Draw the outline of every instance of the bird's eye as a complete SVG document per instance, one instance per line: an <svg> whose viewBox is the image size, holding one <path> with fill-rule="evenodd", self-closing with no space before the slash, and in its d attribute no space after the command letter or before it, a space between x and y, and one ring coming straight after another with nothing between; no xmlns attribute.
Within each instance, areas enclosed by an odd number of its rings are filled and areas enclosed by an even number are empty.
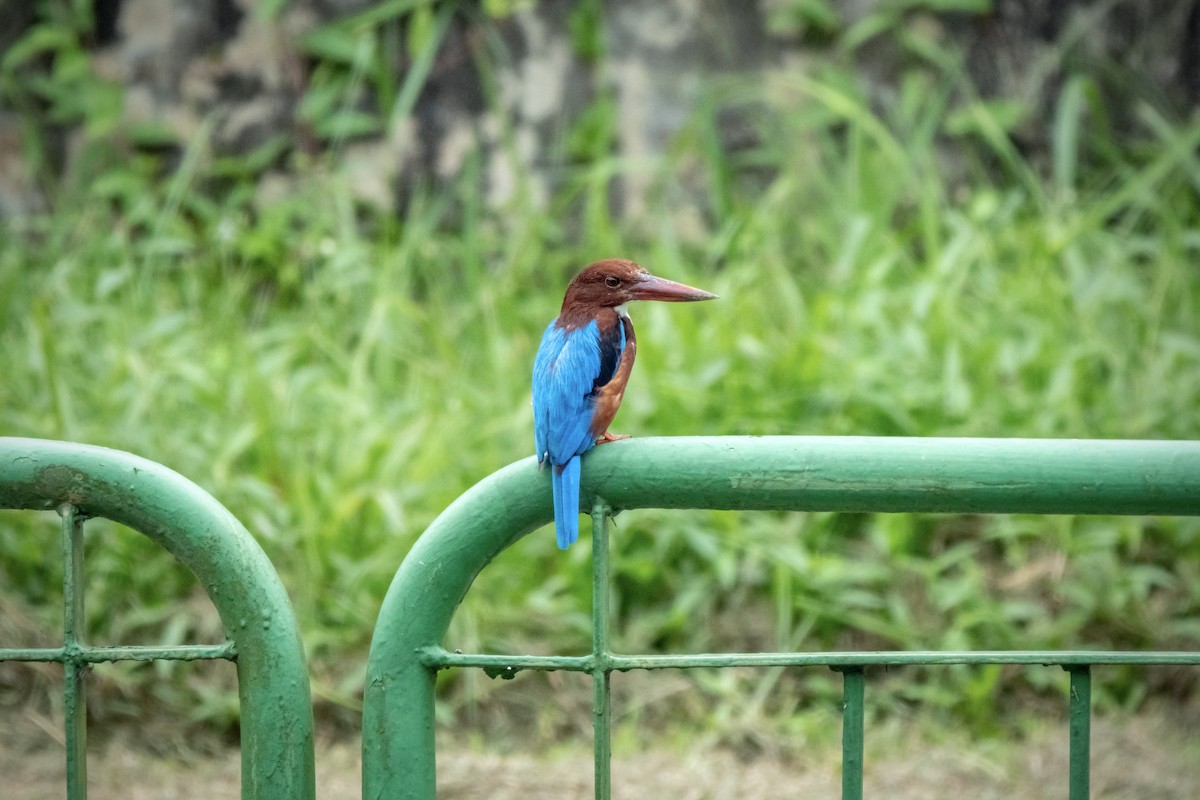
<svg viewBox="0 0 1200 800"><path fill-rule="evenodd" d="M614 276L607 276L605 280L606 285L611 288L616 288L621 285L621 278Z"/></svg>

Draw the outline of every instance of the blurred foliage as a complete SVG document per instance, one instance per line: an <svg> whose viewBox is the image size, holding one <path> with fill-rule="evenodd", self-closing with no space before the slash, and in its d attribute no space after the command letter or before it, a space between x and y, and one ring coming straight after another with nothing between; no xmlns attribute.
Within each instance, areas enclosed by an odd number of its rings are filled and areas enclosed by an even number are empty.
<svg viewBox="0 0 1200 800"><path fill-rule="evenodd" d="M314 61L306 92L299 109L299 118L311 126L321 140L334 141L349 137L382 133L410 115L454 14L460 9L457 2L406 1L378 3L358 13L314 29L299 43L303 52Z"/></svg>
<svg viewBox="0 0 1200 800"><path fill-rule="evenodd" d="M95 159L97 143L113 138L121 116L122 92L119 86L94 72L87 46L92 30L90 3L80 1L38 0L33 24L0 56L0 105L15 112L22 129L23 155L31 174L38 177L41 189L53 198L60 175L53 165L63 163L61 137L53 134L68 130L79 131L78 161L85 163Z"/></svg>
<svg viewBox="0 0 1200 800"><path fill-rule="evenodd" d="M665 158L632 166L614 154L616 104L603 94L550 155L568 174L546 209L523 197L501 210L484 206L473 175L416 197L402 220L356 202L349 186L320 160L291 163L296 180L276 201L259 201L256 162L203 161L204 133L171 162L152 151L119 151L103 125L107 112L66 99L92 78L68 65L83 40L30 33L24 51L51 60L50 83L13 89L28 61L15 47L3 63L4 87L91 128L98 154L53 192L53 211L0 226L0 432L115 446L167 464L207 488L249 526L279 570L297 608L323 714L353 720L372 623L395 568L421 530L465 488L532 449L528 374L539 336L575 269L601 255L630 255L661 274L718 292L721 301L692 309L636 308L642 348L616 429L633 434L803 434L1200 438L1199 127L1138 104L1139 131L1117 137L1087 75L1074 76L1059 91L1046 154L1022 152L1009 133L1028 108L976 96L952 53L908 67L888 103L877 103L838 59L764 82L715 82ZM669 512L624 513L614 533L615 644L622 652L847 648L1200 648L1200 521L1176 519ZM323 136L352 136L408 113L453 4L392 2L313 35L303 45L319 62L302 112ZM448 647L517 652L583 651L589 645L589 549L559 552L543 530L515 544L479 579L453 624ZM144 538L98 521L88 528L88 629L96 642L151 643L219 639L219 622L186 573ZM765 725L806 726L797 710L838 699L837 677L822 671L697 672L670 702L641 682L622 706L628 719L687 719L747 737ZM956 667L900 671L870 702L900 712L916 702L988 730L1011 700L1059 697L1067 679L1061 670ZM38 514L0 514L0 598L36 630L55 630L61 602L51 523ZM229 674L198 680L185 664L99 672L109 689L91 694L104 719L133 715L146 697L196 721L233 722ZM472 671L442 673L443 712L554 736L575 700L550 699L550 677L527 674L501 686ZM1135 707L1146 692L1176 696L1194 691L1190 672L1104 670L1095 689L1100 707ZM628 221L612 211L614 181L649 168L653 180L644 215ZM378 28L405 22L414 67L397 78L379 52ZM777 22L835 33L826 2L803 2ZM735 148L725 134L731 108L753 132ZM595 16L579 16L575 36L593 54ZM363 105L357 88L394 102Z"/></svg>

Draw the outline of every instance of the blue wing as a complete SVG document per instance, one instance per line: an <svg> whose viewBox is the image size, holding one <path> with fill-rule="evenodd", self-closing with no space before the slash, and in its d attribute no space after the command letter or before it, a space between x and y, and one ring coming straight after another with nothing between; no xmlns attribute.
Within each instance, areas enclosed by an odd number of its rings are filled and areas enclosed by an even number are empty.
<svg viewBox="0 0 1200 800"><path fill-rule="evenodd" d="M565 548L577 539L580 465L578 457L596 445L590 429L593 417L596 391L614 377L625 345L624 327L618 323L613 331L602 334L597 322L592 321L588 325L570 330L559 327L553 321L546 329L535 360L532 383L534 412L535 446L539 464L549 460L554 470L553 479L556 527L559 546Z"/></svg>
<svg viewBox="0 0 1200 800"><path fill-rule="evenodd" d="M553 465L564 465L571 457L584 453L595 444L588 430L592 421L595 391L610 380L616 369L624 343L623 330L619 340L601 336L597 323L593 320L588 325L571 330L558 327L553 321L546 329L535 361L533 375L533 397L536 452L540 461L550 460Z"/></svg>

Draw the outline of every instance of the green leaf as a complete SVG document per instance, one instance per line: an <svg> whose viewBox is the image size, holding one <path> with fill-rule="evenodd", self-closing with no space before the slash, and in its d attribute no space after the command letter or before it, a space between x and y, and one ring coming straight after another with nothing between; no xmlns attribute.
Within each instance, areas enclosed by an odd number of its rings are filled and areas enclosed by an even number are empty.
<svg viewBox="0 0 1200 800"><path fill-rule="evenodd" d="M991 13L993 5L992 0L916 0L911 6L937 13L949 13L953 12L962 13L985 14Z"/></svg>
<svg viewBox="0 0 1200 800"><path fill-rule="evenodd" d="M1055 112L1051 139L1054 186L1058 191L1066 191L1074 188L1080 157L1080 143L1079 131L1086 108L1086 93L1092 83L1090 79L1077 75L1070 78L1063 86Z"/></svg>
<svg viewBox="0 0 1200 800"><path fill-rule="evenodd" d="M446 5L455 5L447 0L386 0L372 5L364 11L341 20L339 24L358 31L377 28L380 24L398 19L415 9L437 4Z"/></svg>
<svg viewBox="0 0 1200 800"><path fill-rule="evenodd" d="M22 37L9 48L0 64L0 72L9 73L41 54L71 49L78 49L80 46L77 40L69 30L61 26L48 24L41 24L33 27Z"/></svg>
<svg viewBox="0 0 1200 800"><path fill-rule="evenodd" d="M369 34L352 30L345 25L327 25L313 30L301 39L301 48L304 52L327 61L350 66L360 65L368 58L373 47L373 40Z"/></svg>
<svg viewBox="0 0 1200 800"><path fill-rule="evenodd" d="M794 0L787 3L775 5L770 12L767 23L769 31L774 35L795 36L810 32L826 35L830 35L836 32L841 24L836 10L830 0Z"/></svg>
<svg viewBox="0 0 1200 800"><path fill-rule="evenodd" d="M388 128L394 130L397 125L410 114L415 104L432 68L435 57L448 30L455 8L448 3L439 9L423 47L417 51L394 101L389 116Z"/></svg>
<svg viewBox="0 0 1200 800"><path fill-rule="evenodd" d="M124 129L125 134L135 146L150 148L166 147L179 144L179 139L176 133L167 125L160 120L143 120L131 123Z"/></svg>
<svg viewBox="0 0 1200 800"><path fill-rule="evenodd" d="M602 57L604 50L604 43L602 11L599 0L586 0L575 4L568 17L568 27L574 52L581 59L587 61L596 61Z"/></svg>
<svg viewBox="0 0 1200 800"><path fill-rule="evenodd" d="M430 46L437 47L435 40L436 33L435 17L431 6L423 6L414 10L409 16L407 34L407 47L410 54L422 55Z"/></svg>
<svg viewBox="0 0 1200 800"><path fill-rule="evenodd" d="M899 24L901 17L899 11L893 8L886 8L867 15L849 28L840 38L839 45L843 51L852 52L874 38L894 29Z"/></svg>
<svg viewBox="0 0 1200 800"><path fill-rule="evenodd" d="M352 109L346 109L335 113L318 121L316 127L317 134L323 138L332 139L361 136L377 133L381 130L381 124L376 116Z"/></svg>
<svg viewBox="0 0 1200 800"><path fill-rule="evenodd" d="M483 10L490 16L498 18L502 18L510 15L520 10L531 8L534 4L533 0L483 0Z"/></svg>
<svg viewBox="0 0 1200 800"><path fill-rule="evenodd" d="M976 100L947 114L943 129L949 134L957 136L974 135L990 138L998 131L1009 133L1016 129L1029 113L1027 104L1015 99L1002 98L990 100Z"/></svg>

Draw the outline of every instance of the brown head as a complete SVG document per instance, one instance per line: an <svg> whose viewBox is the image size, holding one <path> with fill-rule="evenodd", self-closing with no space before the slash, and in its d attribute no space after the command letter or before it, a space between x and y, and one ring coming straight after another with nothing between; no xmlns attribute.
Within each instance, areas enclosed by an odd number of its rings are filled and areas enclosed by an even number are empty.
<svg viewBox="0 0 1200 800"><path fill-rule="evenodd" d="M653 276L633 261L621 259L606 259L594 263L582 270L570 283L565 294L562 310L564 316L594 312L596 308L621 306L628 302L636 300L654 300L672 302L687 302L714 299L716 295L693 287Z"/></svg>

